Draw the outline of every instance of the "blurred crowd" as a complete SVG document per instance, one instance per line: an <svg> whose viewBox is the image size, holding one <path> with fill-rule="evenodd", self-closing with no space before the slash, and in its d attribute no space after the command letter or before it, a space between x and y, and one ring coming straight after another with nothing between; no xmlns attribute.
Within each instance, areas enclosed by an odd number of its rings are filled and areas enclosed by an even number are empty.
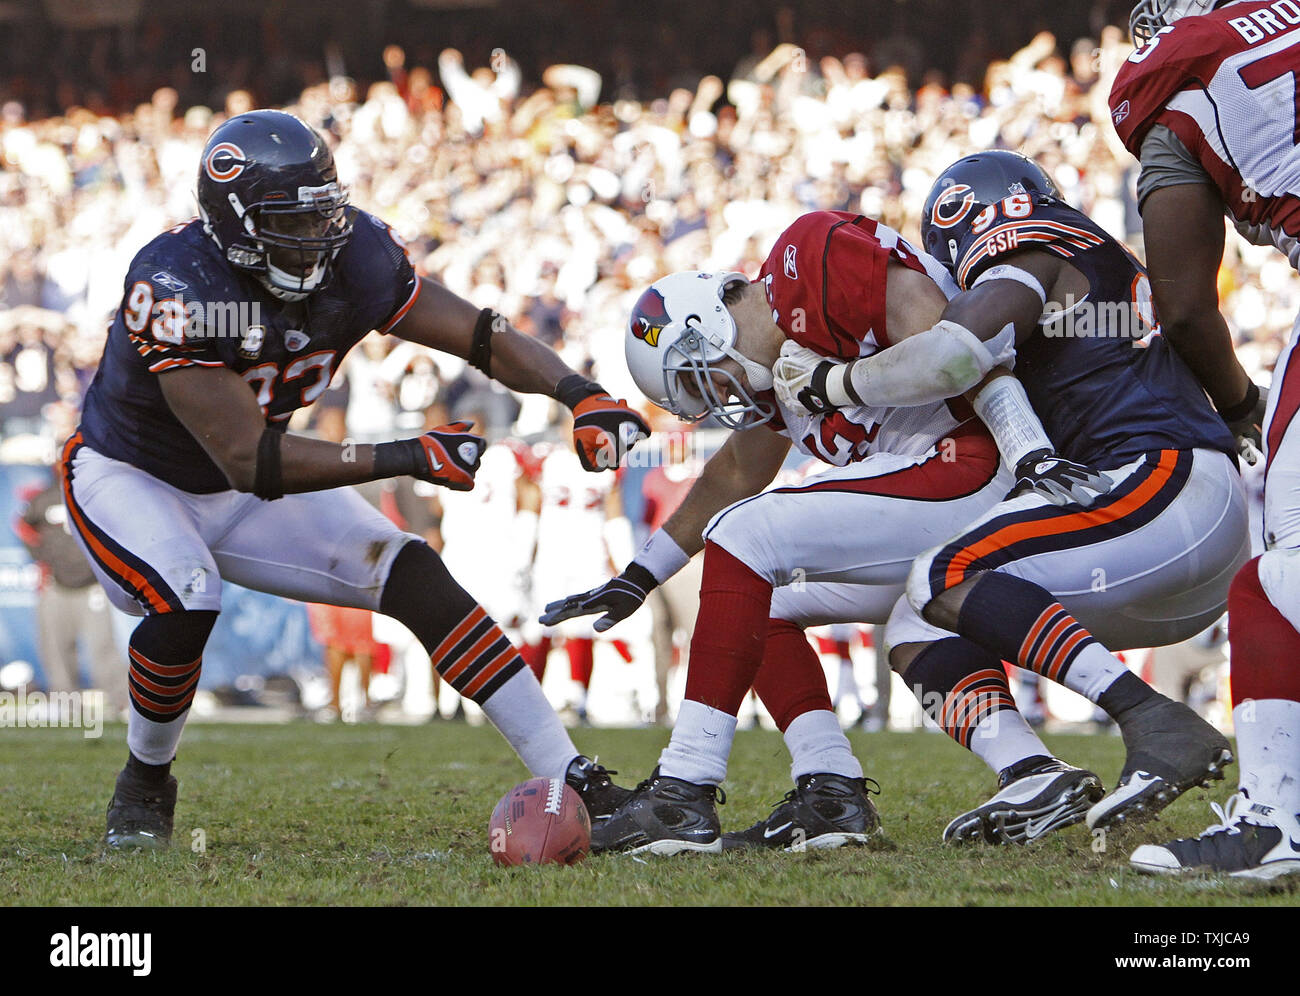
<svg viewBox="0 0 1300 996"><path fill-rule="evenodd" d="M419 59L395 44L382 49L384 78L363 87L349 78L319 73L287 106L328 137L353 203L379 215L406 241L416 268L481 307L493 307L620 396L639 398L623 363L622 331L632 302L647 283L676 268L757 270L776 236L801 213L822 208L866 213L919 242L919 212L934 176L961 154L1000 146L1034 156L1053 174L1067 199L1142 254L1141 222L1134 199L1135 163L1118 144L1105 109L1111 78L1131 51L1125 30L1110 26L1066 44L1044 31L1010 56L947 75L918 66L906 48L830 55L792 29L789 42L754 38L754 49L724 74L674 78L658 93L640 97L630 82L572 62L541 66L534 77L503 47L476 66L451 47ZM177 89L166 85L128 114L77 106L37 120L15 99L0 110L0 460L50 451L94 370L129 260L151 237L195 214L193 191L200 150L216 123L255 104L251 91L233 89L218 107L186 106ZM555 405L510 397L456 359L373 336L351 355L320 410L333 410L349 438L387 439L424 424L431 404L457 418L473 412L491 438L561 439ZM1300 283L1280 253L1249 247L1232 233L1220 280L1222 305L1248 368L1264 381L1300 306Z"/></svg>

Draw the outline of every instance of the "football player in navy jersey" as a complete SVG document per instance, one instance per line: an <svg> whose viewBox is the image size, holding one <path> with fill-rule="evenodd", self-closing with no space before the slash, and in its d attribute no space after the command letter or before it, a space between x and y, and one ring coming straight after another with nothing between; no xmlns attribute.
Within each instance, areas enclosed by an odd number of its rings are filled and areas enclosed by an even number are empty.
<svg viewBox="0 0 1300 996"><path fill-rule="evenodd" d="M438 427L414 438L370 445L343 445L285 433L289 416L324 392L345 353L373 329L459 356L512 390L549 395L573 409L576 449L588 471L614 468L623 452L650 432L637 413L567 367L552 350L416 273L385 223L349 205L326 144L310 127L286 112L259 110L233 117L213 132L204 149L197 185L201 217L157 237L136 255L76 434L64 446L62 470L70 522L115 605L143 617L129 641L129 756L107 811L107 843L115 847L166 847L172 831L177 782L169 772L200 673L203 649L220 610L222 580L292 598L381 611L401 621L423 642L441 676L482 707L534 775L567 778L597 819L624 797L602 768L579 755L529 670L496 624L421 539L399 530L345 485L405 475L457 490L471 490L485 444L464 422Z"/></svg>
<svg viewBox="0 0 1300 996"><path fill-rule="evenodd" d="M987 803L951 821L945 840L1022 841L1085 818L1093 830L1150 816L1192 786L1220 776L1231 757L1226 739L1185 706L1157 694L1107 650L1175 643L1202 630L1222 614L1232 576L1248 555L1246 504L1235 462L1235 440L1180 358L1155 331L1149 284L1141 266L1118 242L1060 198L1052 179L1030 160L1011 152L988 152L962 159L939 176L921 218L926 250L950 267L962 292L950 301L939 324L946 351L930 348L885 367L860 361L836 365L791 355L791 369L776 368L777 395L795 393L811 411L857 404L935 364L952 371L953 390L966 393L1017 474L1017 487L957 536L919 557L885 631L893 665L916 691L943 699L946 732L968 746L982 739L981 755L999 774L999 790ZM1007 697L986 692L998 683L1006 659L1085 695L1117 721L1128 753L1116 790L1100 801L1083 774L1053 759ZM1014 333L1015 375L1003 370L984 376L968 357Z"/></svg>

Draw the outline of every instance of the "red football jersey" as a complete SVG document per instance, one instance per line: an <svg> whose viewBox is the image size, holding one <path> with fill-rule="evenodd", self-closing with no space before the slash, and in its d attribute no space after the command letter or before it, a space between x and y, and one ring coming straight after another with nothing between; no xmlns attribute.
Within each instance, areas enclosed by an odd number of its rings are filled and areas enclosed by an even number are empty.
<svg viewBox="0 0 1300 996"><path fill-rule="evenodd" d="M862 216L843 212L820 211L803 215L777 239L760 272L778 326L795 342L825 355L846 360L869 355L890 345L886 323L886 272L890 259L930 276L951 296L951 279L939 263L910 245L893 229Z"/></svg>
<svg viewBox="0 0 1300 996"><path fill-rule="evenodd" d="M1243 235L1256 244L1274 244L1296 265L1300 262L1300 95L1300 0L1254 0L1234 4L1203 16L1184 17L1158 32L1148 44L1134 53L1119 72L1110 96L1112 119L1121 140L1136 157L1151 127L1158 123L1170 128L1203 166L1223 196L1225 208Z"/></svg>

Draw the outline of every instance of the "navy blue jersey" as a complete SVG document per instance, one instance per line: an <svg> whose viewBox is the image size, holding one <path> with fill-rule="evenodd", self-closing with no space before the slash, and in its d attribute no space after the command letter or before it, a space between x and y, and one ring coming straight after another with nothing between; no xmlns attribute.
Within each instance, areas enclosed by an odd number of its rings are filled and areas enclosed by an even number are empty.
<svg viewBox="0 0 1300 996"><path fill-rule="evenodd" d="M252 276L230 265L197 219L159 236L137 253L126 276L124 297L112 323L101 362L86 396L80 430L86 443L98 453L133 465L186 492L208 493L230 489L227 478L170 410L157 380L169 371L192 366L226 367L241 375L254 391L269 426L283 428L294 411L312 403L327 387L343 356L371 330L387 331L403 316L418 294L418 281L402 247L385 223L367 213L355 210L353 235L334 261L330 284L298 303L277 300Z"/></svg>
<svg viewBox="0 0 1300 996"><path fill-rule="evenodd" d="M1089 291L1081 301L1049 302L1036 332L1017 345L1015 370L1058 453L1073 461L1116 468L1154 450L1204 448L1219 450L1236 459L1233 437L1188 368L1154 327L1155 318L1146 271L1124 247L1077 210L1045 195L1017 194L989 207L975 220L957 252L956 278L963 291L972 287L980 275L1014 252L1031 249L1050 252L1067 260L1088 279Z"/></svg>

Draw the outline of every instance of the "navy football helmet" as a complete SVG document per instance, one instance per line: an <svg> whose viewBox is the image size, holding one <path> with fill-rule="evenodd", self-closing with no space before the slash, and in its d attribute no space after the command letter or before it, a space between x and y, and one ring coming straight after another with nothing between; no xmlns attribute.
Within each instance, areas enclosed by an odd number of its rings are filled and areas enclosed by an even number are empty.
<svg viewBox="0 0 1300 996"><path fill-rule="evenodd" d="M1011 151L995 150L965 157L953 164L940 175L927 196L923 209L921 223L923 248L951 271L955 266L955 250L984 209L1018 193L1038 194L1060 199L1059 190L1050 176L1031 159Z"/></svg>
<svg viewBox="0 0 1300 996"><path fill-rule="evenodd" d="M274 110L255 110L224 121L207 139L198 174L198 204L204 227L231 264L255 275L273 295L284 300L301 300L328 284L332 262L347 242L353 227L345 190L339 185L332 155L319 134L294 115Z"/></svg>

